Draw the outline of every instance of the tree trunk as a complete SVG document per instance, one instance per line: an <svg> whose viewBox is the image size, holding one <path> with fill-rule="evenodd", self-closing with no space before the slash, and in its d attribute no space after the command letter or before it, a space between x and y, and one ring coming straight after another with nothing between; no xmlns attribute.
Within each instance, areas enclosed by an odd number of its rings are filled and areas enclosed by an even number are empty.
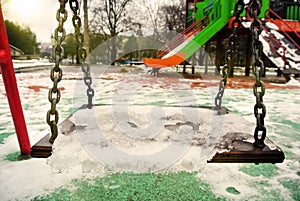
<svg viewBox="0 0 300 201"><path fill-rule="evenodd" d="M207 52L205 55L205 70L204 74L207 75L208 73L208 61L209 57Z"/></svg>
<svg viewBox="0 0 300 201"><path fill-rule="evenodd" d="M250 69L252 54L252 49L251 51L252 47L251 49L252 44L250 43L252 43L251 34L250 35L248 31L247 41L246 54L245 74L245 76L250 76Z"/></svg>
<svg viewBox="0 0 300 201"><path fill-rule="evenodd" d="M195 52L192 57L192 74L195 74Z"/></svg>
<svg viewBox="0 0 300 201"><path fill-rule="evenodd" d="M187 73L186 72L186 65L187 61L185 59L183 67L183 74Z"/></svg>
<svg viewBox="0 0 300 201"><path fill-rule="evenodd" d="M234 73L235 59L233 55L232 57L229 64L227 65L230 65L228 76L229 77L231 78L234 77Z"/></svg>
<svg viewBox="0 0 300 201"><path fill-rule="evenodd" d="M219 33L217 34L216 49L216 53L215 64L216 66L215 75L219 75L220 73L221 59L222 51L221 53L222 49L222 41L221 34Z"/></svg>
<svg viewBox="0 0 300 201"><path fill-rule="evenodd" d="M89 35L88 18L88 9L87 0L83 0L83 4L84 18L84 45L86 49L87 57L87 61L89 64L90 48L90 40Z"/></svg>
<svg viewBox="0 0 300 201"><path fill-rule="evenodd" d="M209 53L208 52L209 42L205 44L204 48L205 52L204 51L205 57L205 74L208 74L208 65Z"/></svg>
<svg viewBox="0 0 300 201"><path fill-rule="evenodd" d="M76 45L76 51L77 49L76 54L76 64L80 64L80 60L78 48L79 48L79 44L77 42Z"/></svg>
<svg viewBox="0 0 300 201"><path fill-rule="evenodd" d="M117 55L116 39L116 38L114 35L111 39L111 59L110 57L111 61L111 63L110 61L111 65L113 65L114 67L116 59Z"/></svg>

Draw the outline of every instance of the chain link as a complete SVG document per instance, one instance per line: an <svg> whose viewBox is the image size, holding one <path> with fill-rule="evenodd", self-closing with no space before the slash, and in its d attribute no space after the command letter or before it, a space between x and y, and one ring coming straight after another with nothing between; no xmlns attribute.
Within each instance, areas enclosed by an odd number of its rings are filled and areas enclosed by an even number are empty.
<svg viewBox="0 0 300 201"><path fill-rule="evenodd" d="M64 23L67 19L67 11L65 8L65 4L66 4L68 0L59 0L60 4L60 6L56 14L56 18L58 22L58 26L55 30L54 33L55 45L53 49L52 56L55 63L54 67L51 69L50 74L50 78L53 83L53 86L50 90L49 88L48 99L51 104L51 108L48 111L46 117L47 124L50 126L51 134L51 136L49 140L50 143L54 143L54 142L58 135L58 130L57 126L59 118L59 114L57 110L56 109L57 103L59 103L61 95L61 93L58 87L58 83L62 80L62 70L59 65L63 58L64 54L64 50L62 46L62 42L63 42L66 36L66 32L63 26Z"/></svg>
<svg viewBox="0 0 300 201"><path fill-rule="evenodd" d="M86 63L87 54L86 50L84 47L84 37L82 33L80 32L81 24L81 19L79 16L79 4L78 0L69 0L70 7L73 12L73 16L72 20L75 31L75 36L78 46L78 55L80 60L81 66L81 68L85 75L84 78L84 82L87 87L88 87L87 92L88 99L88 103L87 108L91 109L93 105L92 102L94 94L94 91L91 86L92 84L92 79L90 75L90 65L87 61Z"/></svg>
<svg viewBox="0 0 300 201"><path fill-rule="evenodd" d="M238 1L235 6L235 18L232 22L231 25L232 33L230 36L228 41L229 45L229 50L226 51L225 56L225 64L222 70L222 79L220 80L219 87L219 91L215 99L215 107L218 112L218 114L223 114L227 112L222 108L221 103L222 105L222 100L227 82L228 77L228 73L231 71L232 65L232 61L234 49L236 45L237 37L237 32L239 31L241 23L240 16L240 15L244 10L245 4L243 0L238 0Z"/></svg>
<svg viewBox="0 0 300 201"><path fill-rule="evenodd" d="M259 0L252 0L250 3L250 15L253 19L250 29L252 34L252 52L254 57L254 61L252 67L253 73L255 77L255 82L253 86L253 93L256 98L256 102L254 106L254 115L256 119L256 127L254 133L254 140L255 138L254 146L258 148L264 148L264 141L266 137L266 129L264 125L264 119L266 115L266 108L263 102L263 97L265 93L265 86L261 79L264 73L264 64L261 58L262 53L263 49L263 43L259 40L259 36L262 31L262 27L261 23L258 19L258 15L260 14L261 10L261 4ZM258 136L261 131L261 137Z"/></svg>

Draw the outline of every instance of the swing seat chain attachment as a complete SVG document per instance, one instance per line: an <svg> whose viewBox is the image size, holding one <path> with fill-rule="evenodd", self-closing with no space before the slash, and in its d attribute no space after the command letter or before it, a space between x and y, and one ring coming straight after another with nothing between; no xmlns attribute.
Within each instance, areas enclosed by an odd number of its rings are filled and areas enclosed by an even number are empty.
<svg viewBox="0 0 300 201"><path fill-rule="evenodd" d="M56 108L57 104L60 101L61 93L58 87L58 83L62 80L62 70L60 67L60 63L63 59L64 55L64 50L62 44L66 37L66 32L63 26L65 21L67 20L68 14L66 9L66 5L68 0L59 0L60 6L56 14L56 19L58 22L58 27L54 30L55 47L53 48L52 57L55 62L55 66L51 70L50 74L50 78L53 83L53 87L49 91L48 95L48 99L51 104L51 109L47 111L46 119L51 131L51 136L49 142L53 144L58 135L58 128L59 114ZM84 47L84 35L80 32L81 24L81 20L79 16L79 8L80 8L78 0L69 0L69 4L73 14L72 20L75 32L76 41L78 45L78 49L77 49L80 60L82 67L82 71L85 73L84 82L88 87L87 91L88 101L88 108L92 108L92 99L94 95L94 91L91 86L92 82L92 79L90 75L90 66L86 61L87 53Z"/></svg>
<svg viewBox="0 0 300 201"><path fill-rule="evenodd" d="M81 24L81 19L79 15L79 5L78 0L69 0L70 7L73 12L73 15L72 20L75 31L75 35L76 41L78 45L78 49L77 49L81 65L81 68L84 74L84 82L85 84L88 88L86 94L87 92L88 101L87 108L91 109L93 105L92 101L94 96L94 91L91 86L92 84L92 79L90 73L90 66L89 62L86 62L87 56L87 52L85 48L84 47L84 37L82 33L80 32Z"/></svg>
<svg viewBox="0 0 300 201"><path fill-rule="evenodd" d="M263 51L263 43L259 40L259 36L262 31L262 25L258 18L261 11L261 4L259 0L253 0L250 5L250 16L254 19L250 27L253 39L252 44L252 52L254 57L254 61L252 65L252 70L256 80L253 86L253 93L256 98L256 103L254 106L254 115L256 119L256 127L254 133L254 147L262 149L265 147L264 141L266 137L266 129L264 125L264 119L266 115L266 107L263 102L263 97L265 93L266 88L264 84L261 79L264 73L264 64L261 58Z"/></svg>
<svg viewBox="0 0 300 201"><path fill-rule="evenodd" d="M58 135L58 130L57 125L58 127L59 114L57 110L56 109L57 103L59 103L61 95L61 93L58 87L58 83L62 80L62 70L60 67L60 63L63 59L64 55L64 50L62 46L63 41L66 37L66 32L63 26L65 21L67 20L68 13L65 7L67 0L60 0L60 6L56 14L56 19L58 22L58 26L55 30L54 32L55 46L53 49L52 56L55 63L54 67L51 69L50 74L50 78L53 82L53 86L49 91L48 95L48 99L51 104L51 109L47 111L46 120L47 122L50 127L51 132L51 136L49 140L50 144L54 143L54 142Z"/></svg>
<svg viewBox="0 0 300 201"><path fill-rule="evenodd" d="M243 0L240 0L236 3L234 12L235 14L235 18L232 22L231 27L233 33L230 36L228 41L229 49L226 51L225 56L225 64L222 69L222 78L220 81L219 86L219 90L215 98L215 108L217 111L219 115L224 114L226 113L226 109L222 108L221 103L222 105L222 100L224 93L226 85L227 85L228 74L229 72L230 74L233 63L233 59L232 61L235 45L236 47L237 38L238 38L237 34L240 28L241 24L240 16L241 14L244 10L245 4Z"/></svg>
<svg viewBox="0 0 300 201"><path fill-rule="evenodd" d="M91 87L92 81L90 74L89 64L85 62L87 57L87 53L83 46L84 39L83 34L80 33L81 21L79 14L79 10L80 6L78 0L59 0L60 6L56 14L56 18L58 22L58 27L55 29L54 34L55 45L53 49L52 56L55 63L54 67L50 70L50 78L53 83L53 87L49 91L48 95L48 99L51 104L51 108L47 111L46 120L50 128L50 133L39 141L33 146L31 148L31 157L46 158L52 155L52 145L57 137L58 135L58 128L59 114L56 108L61 98L61 93L58 87L58 83L62 80L62 75L63 73L60 67L60 63L63 59L64 55L64 50L62 44L66 37L66 32L64 28L64 23L67 19L68 15L66 8L66 5L69 1L70 7L74 14L72 19L75 30L76 41L78 44L78 53L82 67L82 71L85 73L84 82L88 87L87 93L88 95L88 108L92 108L92 98L94 95L94 91Z"/></svg>

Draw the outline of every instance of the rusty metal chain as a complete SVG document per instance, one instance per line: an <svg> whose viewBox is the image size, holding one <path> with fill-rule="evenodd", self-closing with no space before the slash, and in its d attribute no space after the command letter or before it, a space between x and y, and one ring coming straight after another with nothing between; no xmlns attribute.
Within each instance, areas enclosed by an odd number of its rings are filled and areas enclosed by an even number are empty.
<svg viewBox="0 0 300 201"><path fill-rule="evenodd" d="M86 63L87 54L86 50L84 47L84 37L82 33L80 32L81 24L81 19L79 15L80 8L78 0L69 0L70 7L73 12L73 15L72 20L75 31L75 36L78 46L78 53L81 65L81 68L85 75L84 76L84 82L87 87L88 87L87 91L88 101L87 107L90 109L92 108L93 104L92 102L94 94L94 91L91 86L92 84L92 79L90 73L90 65L87 61Z"/></svg>
<svg viewBox="0 0 300 201"><path fill-rule="evenodd" d="M244 11L245 5L244 1L242 0L238 0L238 1L235 6L235 18L232 22L231 24L232 34L230 35L228 43L229 43L229 49L226 51L225 56L225 64L223 68L222 69L222 78L220 81L219 86L219 90L217 95L215 98L215 107L218 112L218 114L223 114L227 112L222 108L221 103L222 105L222 100L227 82L228 76L228 72L230 72L232 67L232 61L234 49L236 45L237 37L238 39L237 32L239 31L241 23L240 16L243 11Z"/></svg>
<svg viewBox="0 0 300 201"><path fill-rule="evenodd" d="M261 22L257 19L261 11L261 4L259 0L252 0L250 3L250 15L253 19L250 29L252 34L252 52L254 57L254 61L252 65L252 69L256 80L253 86L253 93L256 98L256 103L254 106L254 115L256 119L256 127L254 133L254 140L255 138L254 146L258 148L262 148L265 146L264 141L266 137L266 129L264 125L264 119L266 115L266 108L263 102L263 97L265 93L265 86L261 79L264 73L264 64L262 60L261 61L261 57L263 50L263 43L259 40L259 36L262 31L262 27ZM261 137L258 136L261 131Z"/></svg>
<svg viewBox="0 0 300 201"><path fill-rule="evenodd" d="M60 67L60 62L62 61L64 54L64 50L62 46L62 42L63 42L66 36L66 32L63 26L64 23L67 19L67 11L65 8L65 4L66 4L68 0L59 0L60 4L60 6L56 14L56 18L58 22L58 27L56 28L54 33L55 45L53 48L52 56L54 61L55 61L55 65L51 70L50 74L50 78L53 82L53 86L49 91L48 95L48 99L51 104L51 109L47 111L46 120L47 122L50 127L51 132L51 136L49 140L50 143L54 143L54 142L58 135L58 130L57 126L59 118L59 114L57 110L56 109L57 103L59 103L61 95L61 93L58 87L58 83L62 80L62 70Z"/></svg>

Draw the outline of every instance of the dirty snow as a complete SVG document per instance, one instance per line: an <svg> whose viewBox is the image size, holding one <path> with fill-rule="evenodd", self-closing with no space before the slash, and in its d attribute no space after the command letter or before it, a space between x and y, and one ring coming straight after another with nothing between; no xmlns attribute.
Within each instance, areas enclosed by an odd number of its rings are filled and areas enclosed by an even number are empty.
<svg viewBox="0 0 300 201"><path fill-rule="evenodd" d="M201 144L205 146L191 146L176 156L173 162L154 170L166 172L171 171L198 171L198 177L211 185L214 193L235 200L243 200L252 195L259 197L261 193L250 184L252 180L268 181L270 188L280 192L287 200L291 199L289 191L279 183L279 179L294 179L300 168L300 147L296 137L299 128L292 126L298 123L300 116L299 108L300 98L300 89L267 89L264 99L267 109L266 123L268 130L268 136L278 145L290 154L283 164L277 164L279 174L269 179L262 177L254 178L238 170L244 164L206 164L206 159L210 157L212 149L210 145L216 144L217 135L209 138L205 135L199 135L196 127L191 126L197 124L197 118L190 123L186 123L186 118L191 118L192 110L180 111L180 108L161 110L157 105L175 106L182 105L213 105L218 82L209 81L217 86L191 88L192 83L173 72L167 71L163 72L160 77L147 76L143 71L133 72L128 67L129 73L110 72L106 67L100 66L93 70L93 87L96 93L93 101L97 104L109 104L103 108L97 107L92 111L102 131L108 131L115 134L108 137L110 143L119 142L113 145L121 152L131 155L138 154L147 157L162 148L157 140L165 141L165 146L175 139L171 137L174 133L189 134L195 132L196 138L186 138L197 144ZM60 135L55 143L53 155L47 159L34 159L16 162L11 162L3 159L8 154L19 150L16 135L9 136L0 147L1 156L0 167L1 200L29 200L34 197L48 192L67 183L76 178L91 178L104 175L109 172L123 170L135 170L133 165L120 166L121 163L109 166L94 155L87 145L93 145L93 141L83 142L83 135L78 132L86 126L83 117L89 113L70 118L77 126L73 133ZM22 73L16 74L28 129L32 144L48 132L48 126L45 122L45 115L50 106L47 97L49 87L51 83L47 69L33 73ZM219 131L227 127L235 131L252 132L256 121L253 115L253 107L255 99L250 89L226 89L223 104L227 107L240 119L234 126L217 121L213 116L212 111L200 112L199 129L204 129L200 132L208 133L209 127L205 127L205 122L218 124L211 131ZM69 116L73 109L86 103L86 87L83 83L81 69L70 67L63 67L64 77L60 84L62 92L62 98L57 108L60 113L60 122ZM8 133L14 131L5 94L3 83L1 77L0 88L0 102L1 134ZM135 126L145 130L141 135L147 139L139 144L130 136L123 136L121 131L135 130ZM165 122L163 130L148 133L147 127L158 122L153 122L154 116L161 120L165 114L170 117ZM243 193L240 195L234 195L225 191L227 186L233 186ZM297 80L292 80L285 85L300 84ZM112 108L108 105L115 104L121 106L121 102L124 107ZM149 138L153 148L145 142ZM136 171L144 171L148 164ZM233 118L229 116L229 120L238 121ZM118 121L125 118L129 121ZM105 143L99 145L106 147ZM111 115L111 109L115 112ZM108 71L104 74L99 72ZM174 128L174 132L169 132ZM112 159L108 157L104 160Z"/></svg>

